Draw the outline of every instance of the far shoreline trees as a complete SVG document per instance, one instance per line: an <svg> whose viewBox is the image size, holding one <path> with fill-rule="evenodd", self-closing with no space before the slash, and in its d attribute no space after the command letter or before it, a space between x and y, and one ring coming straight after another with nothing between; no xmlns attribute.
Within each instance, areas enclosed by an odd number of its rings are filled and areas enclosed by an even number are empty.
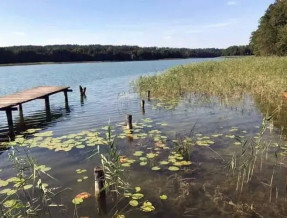
<svg viewBox="0 0 287 218"><path fill-rule="evenodd" d="M224 49L210 48L198 49L176 48L143 47L135 46L128 46L124 45L122 46L100 45L58 45L36 46L29 45L31 46L22 46L0 47L0 64L34 63L41 62L73 62L96 61L129 61L152 60L167 59L190 58L208 58L224 56L245 55L251 54L247 48L248 52L245 52L245 46L233 46L225 50Z"/></svg>

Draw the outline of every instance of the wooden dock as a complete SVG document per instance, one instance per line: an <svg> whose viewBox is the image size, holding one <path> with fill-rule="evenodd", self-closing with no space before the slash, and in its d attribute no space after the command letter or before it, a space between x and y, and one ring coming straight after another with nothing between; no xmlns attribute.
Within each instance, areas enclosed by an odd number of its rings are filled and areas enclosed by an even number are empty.
<svg viewBox="0 0 287 218"><path fill-rule="evenodd" d="M50 110L49 96L60 92L64 92L65 100L65 104L67 108L68 106L68 95L67 93L72 91L69 87L61 86L41 86L37 87L22 91L17 93L2 97L0 97L0 110L5 111L6 111L7 119L9 130L9 135L14 135L13 126L12 112L13 110L17 110L19 107L20 114L23 118L23 113L22 104L33 100L40 99L44 99L45 101L45 107L47 112L51 111Z"/></svg>

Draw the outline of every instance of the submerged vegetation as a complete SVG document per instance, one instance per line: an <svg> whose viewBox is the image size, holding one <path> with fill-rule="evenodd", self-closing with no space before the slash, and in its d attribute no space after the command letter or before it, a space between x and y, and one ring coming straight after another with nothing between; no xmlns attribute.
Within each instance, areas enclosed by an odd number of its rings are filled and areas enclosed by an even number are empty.
<svg viewBox="0 0 287 218"><path fill-rule="evenodd" d="M186 97L189 95L193 95L204 98L217 98L221 101L229 101L230 99L239 100L249 95L257 99L268 104L274 103L278 105L283 100L282 93L286 89L287 85L286 68L287 70L287 58L283 57L258 58L252 57L246 58L238 58L220 61L221 62L208 62L176 67L169 70L163 73L152 76L141 76L135 83L135 89L142 94L150 90L154 98L165 99L176 99L182 97Z"/></svg>
<svg viewBox="0 0 287 218"><path fill-rule="evenodd" d="M165 135L162 131L170 125L166 123L155 123L152 119L146 118L134 124L133 134L125 127L124 123L117 124L113 131L110 125L97 130L80 132L58 137L53 137L53 132L48 131L42 132L38 129L32 129L17 137L16 141L6 144L12 148L8 151L16 171L16 177L2 178L0 173L0 201L3 206L1 211L4 216L17 215L24 217L30 214L51 216L58 213L49 212L52 208L59 211L64 208L67 214L75 207L74 217L87 216L87 212L80 209L90 206L92 194L88 192L88 186L93 186L94 181L89 170L79 168L73 169L77 179L73 182L80 185L85 182L78 194L68 187L64 189L62 182L52 176L57 170L44 165L38 165L37 160L31 157L30 150L37 147L55 152L70 152L84 150L87 154L94 153L87 161L91 163L92 158L101 159L100 163L104 170L106 178L104 187L108 194L107 202L109 203L108 217L135 217L140 213L150 213L151 217L161 216L168 210L174 217L189 216L195 214L209 215L214 213L224 215L236 214L240 216L259 215L270 209L266 204L264 209L260 206L262 198L254 199L259 194L268 195L269 201L274 208L270 211L274 214L277 209L282 216L287 212L277 207L285 203L279 193L286 187L281 184L281 180L276 179L280 173L280 169L285 166L284 162L286 147L282 142L265 142L268 137L268 129L272 130L272 115L264 120L262 127L255 135L249 134L246 130L233 127L228 130L218 130L209 135L197 132L195 127L188 135ZM258 184L262 181L263 186L269 187L267 191L263 188L258 192L248 191L254 182ZM196 177L197 175L210 170L209 160L212 164L212 172L221 176L214 180L214 176L206 174L205 178ZM234 155L215 148L219 145L233 147ZM58 200L62 203L55 203L55 197L63 192L63 195L74 196L67 203L61 196ZM133 145L127 150L123 149L128 142ZM265 173L261 176L262 165L266 165ZM205 201L204 205L210 205L210 209L204 208L201 201ZM49 181L56 185L57 189L52 189ZM60 149L54 149L55 143L58 143ZM47 177L48 182L43 184L44 176ZM245 199L246 196L251 198L253 202ZM15 150L21 152L15 156ZM141 178L145 175L150 175L143 179ZM201 155L200 160L195 156ZM18 179L22 183L17 185ZM177 210L183 206L184 210ZM278 159L276 162L275 151ZM207 163L202 165L202 161ZM226 171L226 167L231 169ZM189 201L192 196L193 201ZM240 195L244 192L244 196Z"/></svg>

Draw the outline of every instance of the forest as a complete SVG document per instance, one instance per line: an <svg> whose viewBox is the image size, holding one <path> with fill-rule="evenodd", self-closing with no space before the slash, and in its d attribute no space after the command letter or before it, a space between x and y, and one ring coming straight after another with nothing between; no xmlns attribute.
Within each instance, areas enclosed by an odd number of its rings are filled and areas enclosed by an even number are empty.
<svg viewBox="0 0 287 218"><path fill-rule="evenodd" d="M255 55L260 56L269 56L273 55L282 56L287 56L287 0L278 0L274 2L276 3L270 5L265 14L260 20L258 29L254 32L252 34L250 43Z"/></svg>
<svg viewBox="0 0 287 218"><path fill-rule="evenodd" d="M50 45L46 46L20 46L4 47L0 48L0 64L26 63L43 62L70 62L93 61L112 61L153 60L164 59L187 58L201 58L225 56L244 55L250 55L252 53L248 46L235 46L225 49L208 48L200 49L174 48L143 47L135 46L122 46L100 45Z"/></svg>
<svg viewBox="0 0 287 218"><path fill-rule="evenodd" d="M141 60L154 60L161 59L184 58L191 58L216 57L221 56L223 50L214 48L198 49L174 48L141 47L135 46L122 46L100 45L50 45L48 46L22 46L4 47L0 48L0 64L24 63L41 62L67 62L90 61L118 61Z"/></svg>

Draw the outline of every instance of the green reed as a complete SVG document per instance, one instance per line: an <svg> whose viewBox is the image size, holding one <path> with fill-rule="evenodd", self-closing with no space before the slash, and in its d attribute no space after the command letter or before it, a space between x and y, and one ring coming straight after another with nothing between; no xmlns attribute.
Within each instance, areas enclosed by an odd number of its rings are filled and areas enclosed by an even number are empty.
<svg viewBox="0 0 287 218"><path fill-rule="evenodd" d="M282 93L287 87L287 78L286 74L287 64L287 57L247 57L243 58L237 58L219 61L215 61L193 64L172 68L163 73L152 76L143 76L133 83L137 93L144 93L150 90L154 98L167 99L183 97L191 93L203 98L208 98L217 97L223 101L242 99L243 96L250 95L267 103L279 103L282 99Z"/></svg>

